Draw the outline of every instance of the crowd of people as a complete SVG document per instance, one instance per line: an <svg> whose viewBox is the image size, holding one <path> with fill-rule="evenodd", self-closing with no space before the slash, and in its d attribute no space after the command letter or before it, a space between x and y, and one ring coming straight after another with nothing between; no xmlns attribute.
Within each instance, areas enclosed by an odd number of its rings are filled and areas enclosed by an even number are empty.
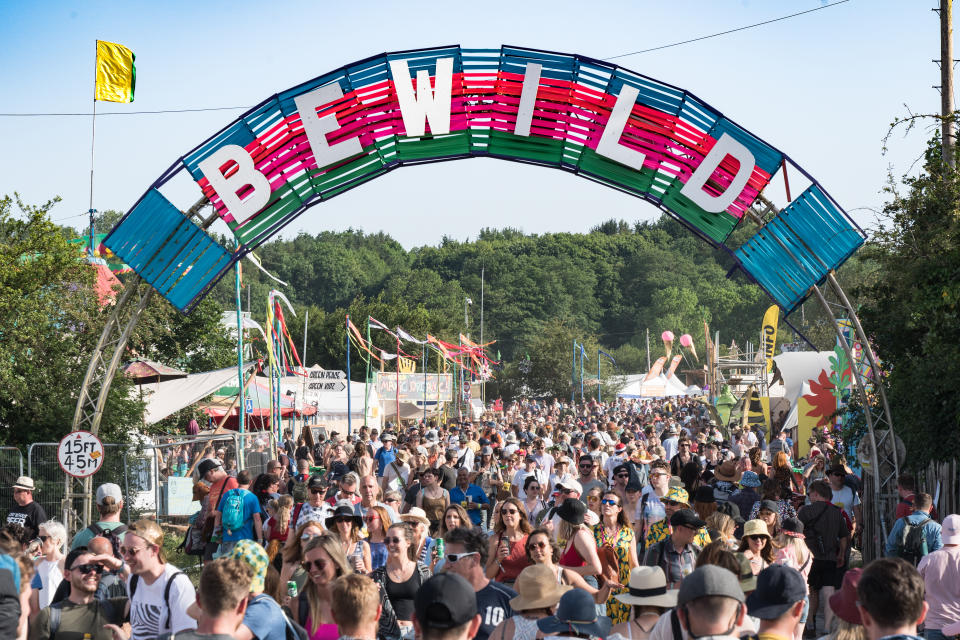
<svg viewBox="0 0 960 640"><path fill-rule="evenodd" d="M166 558L169 532L150 519L122 523L123 495L116 484L97 487L98 522L71 537L33 501L34 481L22 476L14 487L15 504L0 535L0 634L36 640L51 638L132 639L222 637L263 640L360 638L399 639L613 638L679 640L719 637L789 640L826 636L831 640L860 640L919 635L936 640L960 633L960 515L949 515L939 522L930 498L905 474L899 481L901 500L882 557L863 568L849 568L862 526L859 478L846 466L842 447L828 430L811 438L809 455L798 460L796 444L785 431L768 438L761 429L723 432L693 400L619 400L609 404L520 401L485 420L387 426L382 433L364 426L347 435L285 432L281 447L258 460L258 469L234 470L213 448L191 463L173 463L179 475L193 475L200 506L181 547L204 562L197 586Z"/></svg>

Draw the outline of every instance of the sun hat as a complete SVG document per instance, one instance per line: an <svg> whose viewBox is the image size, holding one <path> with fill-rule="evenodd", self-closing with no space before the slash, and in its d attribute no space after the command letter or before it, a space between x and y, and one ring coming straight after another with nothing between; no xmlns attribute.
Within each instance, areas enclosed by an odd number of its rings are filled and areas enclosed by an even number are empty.
<svg viewBox="0 0 960 640"><path fill-rule="evenodd" d="M753 471L744 471L739 482L740 486L746 488L755 488L761 486L761 482L757 473Z"/></svg>
<svg viewBox="0 0 960 640"><path fill-rule="evenodd" d="M663 501L671 501L681 503L685 505L689 505L689 495L685 488L675 486L671 486L662 500Z"/></svg>
<svg viewBox="0 0 960 640"><path fill-rule="evenodd" d="M715 478L720 481L735 483L739 481L741 477L741 471L737 468L736 463L732 460L727 460L717 467L714 473Z"/></svg>
<svg viewBox="0 0 960 640"><path fill-rule="evenodd" d="M577 481L572 479L570 480L565 480L561 482L557 482L555 485L556 489L559 490L565 489L574 491L582 496L583 490L582 484Z"/></svg>
<svg viewBox="0 0 960 640"><path fill-rule="evenodd" d="M326 518L324 523L326 528L332 531L336 531L335 527L337 519L343 517L350 517L355 527L359 528L363 526L363 521L361 516L356 515L353 504L347 501L340 501L336 503L333 514Z"/></svg>
<svg viewBox="0 0 960 640"><path fill-rule="evenodd" d="M430 522L426 515L425 511L421 508L417 507L411 507L408 512L400 516L401 521L415 523L420 523L429 526Z"/></svg>
<svg viewBox="0 0 960 640"><path fill-rule="evenodd" d="M464 625L477 615L476 593L471 584L464 578L454 573L446 572L434 575L424 582L414 595L414 613L422 629L452 629Z"/></svg>
<svg viewBox="0 0 960 640"><path fill-rule="evenodd" d="M739 563L739 575L738 577L741 590L745 593L753 591L757 588L757 577L753 572L750 560L740 551L735 554Z"/></svg>
<svg viewBox="0 0 960 640"><path fill-rule="evenodd" d="M394 441L397 439L396 438L393 434L388 432L381 435L380 438L381 441Z"/></svg>
<svg viewBox="0 0 960 640"><path fill-rule="evenodd" d="M742 538L745 538L749 536L758 535L766 536L767 538L771 538L766 523L762 520L758 519L754 519L746 522L744 526Z"/></svg>
<svg viewBox="0 0 960 640"><path fill-rule="evenodd" d="M578 525L583 523L587 507L583 502L577 499L567 499L557 509L555 514L563 520L574 525Z"/></svg>
<svg viewBox="0 0 960 640"><path fill-rule="evenodd" d="M696 569L683 579L677 597L677 606L682 607L694 600L705 597L717 596L730 598L742 603L746 599L736 576L728 570L716 565L706 565Z"/></svg>
<svg viewBox="0 0 960 640"><path fill-rule="evenodd" d="M781 531L788 536L801 539L805 539L804 530L804 526L798 518L788 517L781 524Z"/></svg>
<svg viewBox="0 0 960 640"><path fill-rule="evenodd" d="M644 605L671 608L676 606L678 590L667 590L665 572L659 567L640 566L631 569L628 586L628 592L615 595L614 597L621 602L628 605Z"/></svg>
<svg viewBox="0 0 960 640"><path fill-rule="evenodd" d="M943 544L960 544L960 515L952 514L945 517L941 524L941 536Z"/></svg>
<svg viewBox="0 0 960 640"><path fill-rule="evenodd" d="M555 615L542 618L537 621L538 628L546 634L567 634L571 631L579 635L589 635L603 638L608 635L611 625L610 617L597 615L597 609L592 596L582 589L572 589L564 594L560 599Z"/></svg>
<svg viewBox="0 0 960 640"><path fill-rule="evenodd" d="M830 596L829 605L834 614L841 619L851 624L862 625L862 621L857 604L858 599L857 588L862 572L862 568L854 568L845 572L841 589Z"/></svg>
<svg viewBox="0 0 960 640"><path fill-rule="evenodd" d="M519 611L552 607L556 605L563 594L573 587L569 585L561 585L557 583L555 571L545 565L538 564L526 567L520 572L514 584L514 590L518 592L518 596L510 600L509 604L514 611Z"/></svg>
<svg viewBox="0 0 960 640"><path fill-rule="evenodd" d="M259 593L265 591L265 579L270 561L263 547L252 540L248 539L244 539L236 542L232 549L226 556L230 558L238 559L250 566L253 571L253 576L250 588L250 591Z"/></svg>
<svg viewBox="0 0 960 640"><path fill-rule="evenodd" d="M807 594L806 582L801 573L788 565L774 564L761 571L757 578L756 588L746 599L749 615L762 620L773 620L778 618L797 603L803 601Z"/></svg>
<svg viewBox="0 0 960 640"><path fill-rule="evenodd" d="M28 476L19 476L14 484L12 488L17 489L33 491L35 490L35 484L33 479Z"/></svg>

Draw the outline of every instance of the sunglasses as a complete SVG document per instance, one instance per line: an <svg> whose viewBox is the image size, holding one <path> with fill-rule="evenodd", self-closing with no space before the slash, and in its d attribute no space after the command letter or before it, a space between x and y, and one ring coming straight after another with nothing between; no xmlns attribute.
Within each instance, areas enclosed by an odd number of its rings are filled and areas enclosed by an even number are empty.
<svg viewBox="0 0 960 640"><path fill-rule="evenodd" d="M363 517L364 521L371 521L378 520L379 518L380 517L374 514L369 515Z"/></svg>
<svg viewBox="0 0 960 640"><path fill-rule="evenodd" d="M404 539L400 537L384 537L384 543L389 544L398 544L405 540Z"/></svg>
<svg viewBox="0 0 960 640"><path fill-rule="evenodd" d="M606 505L619 506L619 502L615 500L606 499L602 500L601 499L601 504Z"/></svg>
<svg viewBox="0 0 960 640"><path fill-rule="evenodd" d="M353 523L353 519L352 517L344 516L339 516L341 517L336 517L334 520L335 523Z"/></svg>
<svg viewBox="0 0 960 640"><path fill-rule="evenodd" d="M684 504L682 503L671 500L661 500L662 504L665 506L679 506Z"/></svg>
<svg viewBox="0 0 960 640"><path fill-rule="evenodd" d="M629 473L617 473L619 474L615 474L615 478L629 478Z"/></svg>
<svg viewBox="0 0 960 640"><path fill-rule="evenodd" d="M92 572L97 575L101 575L104 571L104 567L100 564L88 563L87 564L75 565L71 570L79 573L85 575Z"/></svg>
<svg viewBox="0 0 960 640"><path fill-rule="evenodd" d="M463 552L465 553L453 554L446 554L446 559L447 563L456 563L461 559L469 556L478 555L478 552Z"/></svg>
<svg viewBox="0 0 960 640"><path fill-rule="evenodd" d="M308 572L315 567L317 571L324 571L328 563L324 560L307 560L302 563L304 570Z"/></svg>
<svg viewBox="0 0 960 640"><path fill-rule="evenodd" d="M512 509L503 508L505 509L501 509L501 514L504 515L509 515L518 514L519 510L514 508Z"/></svg>
<svg viewBox="0 0 960 640"><path fill-rule="evenodd" d="M530 543L525 547L528 551L536 548L540 549L544 549L548 546L547 542L541 541L542 542Z"/></svg>
<svg viewBox="0 0 960 640"><path fill-rule="evenodd" d="M48 535L39 535L38 538L42 543L44 543L52 537Z"/></svg>
<svg viewBox="0 0 960 640"><path fill-rule="evenodd" d="M309 540L319 536L322 534L304 532L301 536L301 540Z"/></svg>
<svg viewBox="0 0 960 640"><path fill-rule="evenodd" d="M569 494L577 492L573 489L564 488L560 490L561 495L562 494Z"/></svg>
<svg viewBox="0 0 960 640"><path fill-rule="evenodd" d="M326 492L326 489L319 488L311 488L310 491L311 494L321 494Z"/></svg>
<svg viewBox="0 0 960 640"><path fill-rule="evenodd" d="M528 492L533 492L540 491L540 487L538 486L532 486L527 489Z"/></svg>
<svg viewBox="0 0 960 640"><path fill-rule="evenodd" d="M396 503L400 502L400 499L396 498L391 498L383 501L386 503Z"/></svg>
<svg viewBox="0 0 960 640"><path fill-rule="evenodd" d="M765 540L768 536L758 535L750 535L744 537L748 540L755 541L761 541Z"/></svg>

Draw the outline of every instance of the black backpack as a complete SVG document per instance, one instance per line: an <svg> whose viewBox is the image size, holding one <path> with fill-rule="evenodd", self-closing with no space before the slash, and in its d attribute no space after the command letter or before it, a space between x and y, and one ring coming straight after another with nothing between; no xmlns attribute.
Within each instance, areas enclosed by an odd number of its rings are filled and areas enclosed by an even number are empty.
<svg viewBox="0 0 960 640"><path fill-rule="evenodd" d="M904 526L897 542L896 552L897 556L906 560L916 566L923 557L929 553L927 540L923 529L926 523L931 521L931 517L927 517L917 523L912 523L906 518L904 518Z"/></svg>
<svg viewBox="0 0 960 640"><path fill-rule="evenodd" d="M127 526L123 524L113 529L106 529L100 526L99 523L94 523L88 527L93 537L102 537L108 540L111 544L114 557L119 559L123 559L120 551L122 535L128 530Z"/></svg>

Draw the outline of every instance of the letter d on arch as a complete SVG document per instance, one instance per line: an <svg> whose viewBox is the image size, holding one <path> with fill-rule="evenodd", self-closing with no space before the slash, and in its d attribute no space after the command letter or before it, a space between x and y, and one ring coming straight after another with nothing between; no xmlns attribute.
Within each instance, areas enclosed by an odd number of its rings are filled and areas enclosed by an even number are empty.
<svg viewBox="0 0 960 640"><path fill-rule="evenodd" d="M755 165L755 158L748 148L725 132L710 151L706 157L683 187L680 192L703 210L712 213L719 213L724 211L739 197L753 172ZM728 155L733 156L739 163L739 168L731 183L723 192L715 196L703 190L707 181Z"/></svg>

